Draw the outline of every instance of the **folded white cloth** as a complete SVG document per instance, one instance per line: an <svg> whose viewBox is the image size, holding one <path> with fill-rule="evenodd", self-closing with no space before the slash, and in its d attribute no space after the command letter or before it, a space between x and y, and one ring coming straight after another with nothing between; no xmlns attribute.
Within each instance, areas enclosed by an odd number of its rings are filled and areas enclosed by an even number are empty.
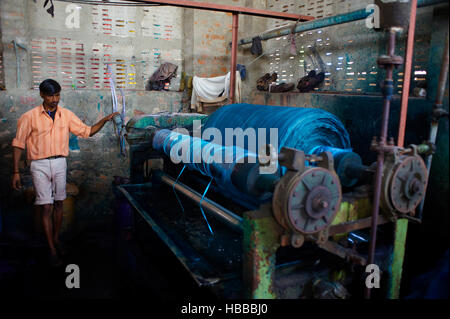
<svg viewBox="0 0 450 319"><path fill-rule="evenodd" d="M230 72L228 72L227 75L217 77L207 78L203 78L195 76L193 78L193 89L191 101L191 108L199 110L198 98L205 100L216 100L223 91L222 96L228 97L230 88ZM236 75L235 102L240 104L241 80L239 71L236 71Z"/></svg>

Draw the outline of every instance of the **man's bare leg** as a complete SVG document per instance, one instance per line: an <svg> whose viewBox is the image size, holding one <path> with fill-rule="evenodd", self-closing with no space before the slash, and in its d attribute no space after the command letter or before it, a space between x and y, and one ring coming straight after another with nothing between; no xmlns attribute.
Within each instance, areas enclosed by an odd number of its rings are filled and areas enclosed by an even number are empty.
<svg viewBox="0 0 450 319"><path fill-rule="evenodd" d="M43 231L42 224L42 207L39 205L34 205L33 208L34 222L35 230L34 228L35 233L37 236L42 234L42 229Z"/></svg>
<svg viewBox="0 0 450 319"><path fill-rule="evenodd" d="M57 246L60 244L59 239L59 234L61 229L63 217L63 201L55 201L53 207L53 243Z"/></svg>
<svg viewBox="0 0 450 319"><path fill-rule="evenodd" d="M56 256L57 252L55 247L53 237L54 239L52 228L52 215L53 205L51 204L46 204L44 205L40 205L41 212L42 218L42 224L44 232L48 245L51 255Z"/></svg>

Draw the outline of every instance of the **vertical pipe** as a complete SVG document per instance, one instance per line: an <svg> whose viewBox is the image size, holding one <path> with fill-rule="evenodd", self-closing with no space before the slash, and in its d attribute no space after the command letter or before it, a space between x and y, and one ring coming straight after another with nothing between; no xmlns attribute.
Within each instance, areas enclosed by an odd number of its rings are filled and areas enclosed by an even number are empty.
<svg viewBox="0 0 450 319"><path fill-rule="evenodd" d="M369 249L368 264L374 264L374 260L376 243L376 235L377 231L380 200L382 182L384 161L384 152L383 148L386 144L389 120L390 104L392 98L391 94L392 90L388 90L386 86L393 86L393 74L394 64L384 66L386 67L386 75L384 85L385 86L381 133L378 151L377 162L377 168L375 181L373 202L372 219L370 243ZM395 30L391 29L390 28L389 39L388 55L392 57L395 55L395 46L396 34ZM365 292L365 298L369 300L371 290L366 287Z"/></svg>
<svg viewBox="0 0 450 319"><path fill-rule="evenodd" d="M232 34L231 63L230 86L230 102L232 105L235 101L236 76L237 53L238 30L239 14L237 13L233 13L232 30Z"/></svg>
<svg viewBox="0 0 450 319"><path fill-rule="evenodd" d="M417 0L412 0L409 26L406 52L404 74L403 87L402 91L400 120L398 138L398 147L404 147L404 141L406 124L408 105L410 86L411 77L412 73L412 64L415 34L416 17L417 9Z"/></svg>
<svg viewBox="0 0 450 319"><path fill-rule="evenodd" d="M435 105L435 110L441 108L443 103L447 81L449 65L449 38L447 33L446 43L442 61L441 69L439 79ZM434 144L436 143L438 128L439 119L433 119L431 124L429 141ZM426 164L429 177L430 175L431 167L433 155L426 156ZM425 197L420 204L418 211L418 218L421 219L424 206Z"/></svg>
<svg viewBox="0 0 450 319"><path fill-rule="evenodd" d="M442 107L444 97L446 88L448 74L449 66L449 38L447 33L447 35L446 44L442 62L441 70L439 80L437 93L436 100L436 108Z"/></svg>

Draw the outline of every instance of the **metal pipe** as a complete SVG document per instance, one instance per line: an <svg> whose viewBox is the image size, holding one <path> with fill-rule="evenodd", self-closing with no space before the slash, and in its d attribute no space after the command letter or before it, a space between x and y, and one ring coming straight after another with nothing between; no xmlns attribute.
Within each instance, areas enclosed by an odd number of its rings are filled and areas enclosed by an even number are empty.
<svg viewBox="0 0 450 319"><path fill-rule="evenodd" d="M446 44L442 60L442 64L439 78L438 87L435 106L434 111L439 110L442 106L446 88L448 74L449 64L449 38L447 33ZM432 144L436 143L439 122L439 118L435 118L433 117L430 130L430 135L429 140ZM433 155L428 155L426 158L426 164L429 177L430 175ZM424 198L419 205L417 218L421 220L424 206L425 198Z"/></svg>
<svg viewBox="0 0 450 319"><path fill-rule="evenodd" d="M440 75L439 79L437 95L436 100L436 108L438 108L442 107L444 97L446 88L448 74L449 64L449 38L447 33L447 37L445 49L443 57Z"/></svg>
<svg viewBox="0 0 450 319"><path fill-rule="evenodd" d="M235 101L236 76L237 53L237 48L238 30L239 18L239 14L235 13L233 13L232 26L232 34L231 63L230 86L230 102L232 105Z"/></svg>
<svg viewBox="0 0 450 319"><path fill-rule="evenodd" d="M300 19L300 21L307 21L315 19L313 17L295 14L284 12L278 12L259 9L249 8L218 4L200 2L196 1L180 0L128 0L126 1L149 3L179 7L191 9L196 9L213 11L231 13L244 14L254 16L269 18L281 19L297 21Z"/></svg>
<svg viewBox="0 0 450 319"><path fill-rule="evenodd" d="M409 27L408 34L406 50L403 84L401 102L401 107L399 128L398 139L398 147L404 147L404 141L408 107L410 84L411 80L413 53L414 45L415 31L417 8L417 0L412 0L411 7Z"/></svg>
<svg viewBox="0 0 450 319"><path fill-rule="evenodd" d="M366 19L372 12L365 9L361 9L356 11L315 20L298 24L293 33L298 33L322 28ZM260 36L262 40L268 40L270 39L288 35L292 33L292 25L269 32ZM424 7L441 3L446 3L446 0L418 0L417 7ZM253 37L250 37L239 40L239 45L242 45L252 43Z"/></svg>
<svg viewBox="0 0 450 319"><path fill-rule="evenodd" d="M177 181L168 175L162 172L159 172L154 176L170 187L174 187L176 190L195 202L200 204L208 211L218 217L228 225L234 229L242 232L242 218L230 211L216 203L204 197L202 201L202 195L185 185Z"/></svg>
<svg viewBox="0 0 450 319"><path fill-rule="evenodd" d="M448 3L448 0L418 0L418 4L417 2L418 7L424 7L432 5L440 4L441 3Z"/></svg>
<svg viewBox="0 0 450 319"><path fill-rule="evenodd" d="M326 242L322 244L318 244L319 247L346 260L350 261L355 264L362 266L366 266L367 264L367 260L363 257L354 251L352 249L343 247L340 245L334 242L330 241L326 241Z"/></svg>
<svg viewBox="0 0 450 319"><path fill-rule="evenodd" d="M377 168L375 181L373 203L372 218L371 233L369 249L368 264L373 264L374 261L378 220L382 180L383 175L384 157L384 152L383 147L386 143L389 119L390 105L393 92L393 74L394 64L389 64L384 67L386 67L386 74L383 91L384 99L381 133L378 151L377 162ZM395 54L395 47L396 33L394 29L390 29L389 34L389 38L388 55L393 58ZM370 300L370 289L366 287L365 292L365 298Z"/></svg>
<svg viewBox="0 0 450 319"><path fill-rule="evenodd" d="M352 12L324 18L311 21L299 24L295 28L293 32L292 31L292 26L280 29L264 34L260 36L261 40L268 40L270 39L288 35L292 33L297 33L326 27L360 20L367 18L370 14L370 11L368 14L365 9ZM239 40L239 45L242 45L252 43L253 37L243 39Z"/></svg>
<svg viewBox="0 0 450 319"><path fill-rule="evenodd" d="M366 217L368 218L365 218L354 221L344 223L330 226L329 230L328 231L329 236L333 236L335 235L349 233L353 231L358 230L369 228L371 226L372 218L370 217ZM380 225L388 223L389 221L388 219L381 215L378 220L378 225Z"/></svg>

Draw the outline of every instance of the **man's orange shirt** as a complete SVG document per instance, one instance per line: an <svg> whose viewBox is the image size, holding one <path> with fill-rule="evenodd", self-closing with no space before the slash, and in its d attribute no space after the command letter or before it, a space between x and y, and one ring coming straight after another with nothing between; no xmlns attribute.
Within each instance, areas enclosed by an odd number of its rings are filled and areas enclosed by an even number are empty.
<svg viewBox="0 0 450 319"><path fill-rule="evenodd" d="M91 127L84 124L74 113L67 109L58 106L55 115L54 122L45 110L42 104L23 114L18 121L16 137L13 139L12 146L23 149L27 148L27 159L32 160L36 160L54 156L68 156L69 150L69 132L83 138L88 138L91 131Z"/></svg>

